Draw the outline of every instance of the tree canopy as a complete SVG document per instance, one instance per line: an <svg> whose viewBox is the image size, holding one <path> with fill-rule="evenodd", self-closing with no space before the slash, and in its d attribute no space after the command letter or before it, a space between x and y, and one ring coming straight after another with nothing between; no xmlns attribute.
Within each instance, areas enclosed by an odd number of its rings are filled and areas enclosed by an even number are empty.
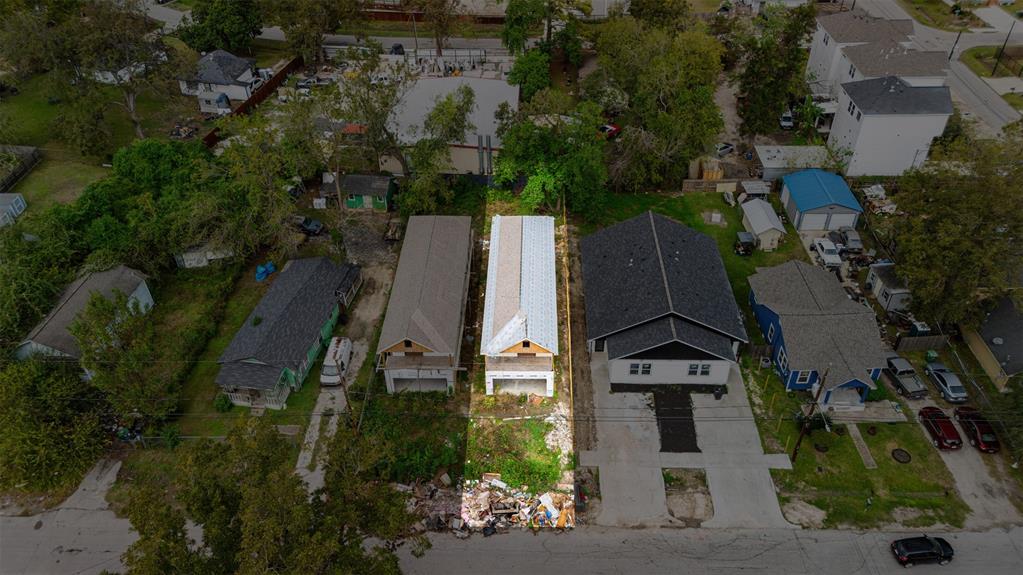
<svg viewBox="0 0 1023 575"><path fill-rule="evenodd" d="M517 57L507 78L508 83L520 86L520 100L529 101L539 91L550 86L551 81L550 70L550 58L547 52L539 48L534 48Z"/></svg>
<svg viewBox="0 0 1023 575"><path fill-rule="evenodd" d="M235 52L250 49L252 40L261 32L264 16L259 0L201 0L192 7L178 31L182 40L196 51L203 52L219 49Z"/></svg>
<svg viewBox="0 0 1023 575"><path fill-rule="evenodd" d="M544 22L547 11L547 0L508 0L505 10L505 19L501 34L502 44L514 55L525 52L528 45L529 32L540 27Z"/></svg>

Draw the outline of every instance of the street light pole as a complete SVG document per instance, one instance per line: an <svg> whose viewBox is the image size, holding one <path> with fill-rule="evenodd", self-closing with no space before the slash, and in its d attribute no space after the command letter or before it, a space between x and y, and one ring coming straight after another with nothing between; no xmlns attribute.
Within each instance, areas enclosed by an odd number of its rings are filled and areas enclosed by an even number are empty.
<svg viewBox="0 0 1023 575"><path fill-rule="evenodd" d="M963 31L960 29L958 33L955 41L949 53L948 60L949 61L951 61L952 57L953 57L954 51L962 35Z"/></svg>
<svg viewBox="0 0 1023 575"><path fill-rule="evenodd" d="M1005 49L1013 31L1016 21L1014 18L1004 42L996 58L993 70L992 71L992 76L996 75L995 74L1001 58L1004 53Z"/></svg>

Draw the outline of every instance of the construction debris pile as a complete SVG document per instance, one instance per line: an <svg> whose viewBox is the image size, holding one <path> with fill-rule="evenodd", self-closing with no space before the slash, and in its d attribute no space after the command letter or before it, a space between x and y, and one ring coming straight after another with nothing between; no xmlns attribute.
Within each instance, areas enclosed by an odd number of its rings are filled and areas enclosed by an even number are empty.
<svg viewBox="0 0 1023 575"><path fill-rule="evenodd" d="M466 480L461 490L454 488L440 488L431 483L409 486L398 485L398 489L410 493L410 507L424 516L419 526L421 530L440 531L451 531L456 537L467 538L474 532L482 533L486 537L499 533L505 533L514 528L535 530L548 529L562 530L574 528L576 521L573 494L555 491L536 496L525 490L511 488L501 480L499 474L484 474L483 480ZM441 477L441 483L448 484L450 479L446 474Z"/></svg>

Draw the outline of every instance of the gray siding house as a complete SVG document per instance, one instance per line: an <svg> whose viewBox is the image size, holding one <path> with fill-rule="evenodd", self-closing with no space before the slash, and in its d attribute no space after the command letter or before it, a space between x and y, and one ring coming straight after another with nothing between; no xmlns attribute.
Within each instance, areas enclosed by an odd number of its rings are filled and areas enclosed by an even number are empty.
<svg viewBox="0 0 1023 575"><path fill-rule="evenodd" d="M154 303L144 274L126 266L121 265L106 271L88 273L75 280L63 293L51 312L30 332L26 338L15 350L15 354L18 359L25 359L35 354L77 359L82 356L76 340L68 330L77 317L85 308L94 292L111 299L117 291L128 296L130 302L137 302L141 311L148 311Z"/></svg>
<svg viewBox="0 0 1023 575"><path fill-rule="evenodd" d="M716 242L711 238L662 215L648 212L583 238L580 244L585 301L588 349L595 353L606 353L612 385L645 384L683 384L716 385L725 384L736 361L739 345L748 340Z"/></svg>
<svg viewBox="0 0 1023 575"><path fill-rule="evenodd" d="M362 281L360 267L350 264L337 265L324 256L289 261L285 266L219 359L220 370L215 381L235 405L284 409L289 392L299 389L332 334L340 316L342 299L351 297Z"/></svg>
<svg viewBox="0 0 1023 575"><path fill-rule="evenodd" d="M465 309L469 283L472 248L471 218L462 216L414 216L409 218L404 241L379 341L377 369L383 372L388 393L404 391L443 391L453 393L461 348Z"/></svg>

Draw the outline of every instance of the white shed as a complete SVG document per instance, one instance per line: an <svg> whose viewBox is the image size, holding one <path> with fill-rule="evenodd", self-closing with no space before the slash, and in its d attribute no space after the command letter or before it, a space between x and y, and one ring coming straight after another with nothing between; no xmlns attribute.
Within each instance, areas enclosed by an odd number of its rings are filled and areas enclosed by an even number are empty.
<svg viewBox="0 0 1023 575"><path fill-rule="evenodd" d="M741 204L743 214L742 223L744 228L756 238L757 245L761 250L769 252L776 249L781 238L785 233L784 226L770 203L761 199L753 199Z"/></svg>
<svg viewBox="0 0 1023 575"><path fill-rule="evenodd" d="M895 264L890 262L882 262L870 265L866 282L871 292L877 300L878 304L886 311L900 312L908 310L911 297L910 291L902 280L897 275L895 271Z"/></svg>

